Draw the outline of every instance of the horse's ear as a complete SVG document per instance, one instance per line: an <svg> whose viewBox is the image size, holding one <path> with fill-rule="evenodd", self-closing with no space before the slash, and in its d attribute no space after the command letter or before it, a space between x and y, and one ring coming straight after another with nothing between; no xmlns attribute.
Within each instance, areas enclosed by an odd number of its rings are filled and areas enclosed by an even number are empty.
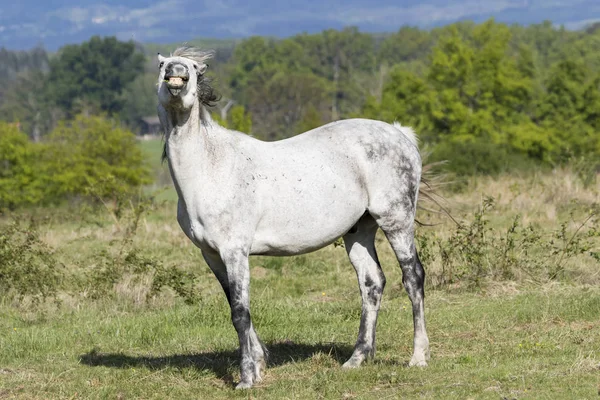
<svg viewBox="0 0 600 400"><path fill-rule="evenodd" d="M157 55L159 63L161 63L165 61L167 59L164 57L159 53Z"/></svg>
<svg viewBox="0 0 600 400"><path fill-rule="evenodd" d="M208 69L208 65L206 64L200 64L198 67L198 75L203 75L206 71Z"/></svg>

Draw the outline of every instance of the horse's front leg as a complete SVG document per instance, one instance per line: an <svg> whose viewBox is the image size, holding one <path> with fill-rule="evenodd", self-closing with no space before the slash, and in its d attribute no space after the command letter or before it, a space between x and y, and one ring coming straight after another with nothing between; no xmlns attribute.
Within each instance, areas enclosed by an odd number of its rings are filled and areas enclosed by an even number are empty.
<svg viewBox="0 0 600 400"><path fill-rule="evenodd" d="M229 291L229 299L231 310L231 318L238 335L240 347L240 365L241 377L236 389L244 389L249 388L255 383L261 381L261 371L265 366L266 351L254 329L251 319L250 312L249 284L250 280L248 253L241 250L221 251L221 258L226 268Z"/></svg>
<svg viewBox="0 0 600 400"><path fill-rule="evenodd" d="M227 269L219 254L215 252L202 250L202 254L205 260L209 267L212 271L221 285L223 289L228 302L231 306L231 300L230 296L229 283L227 272Z"/></svg>

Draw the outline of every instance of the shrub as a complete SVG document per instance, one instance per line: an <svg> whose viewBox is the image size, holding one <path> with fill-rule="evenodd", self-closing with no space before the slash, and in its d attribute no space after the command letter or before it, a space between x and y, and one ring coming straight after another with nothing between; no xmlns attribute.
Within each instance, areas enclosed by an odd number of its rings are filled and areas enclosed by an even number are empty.
<svg viewBox="0 0 600 400"><path fill-rule="evenodd" d="M8 225L0 226L0 293L16 295L18 297L31 296L36 300L53 295L56 291L60 282L58 271L60 265L55 258L51 249L39 238L33 222L26 226L16 220Z"/></svg>
<svg viewBox="0 0 600 400"><path fill-rule="evenodd" d="M28 137L14 126L0 122L0 209L6 208L11 209L40 202L43 198L43 186L39 178L40 168L38 161L39 151L37 146L29 141Z"/></svg>
<svg viewBox="0 0 600 400"><path fill-rule="evenodd" d="M600 236L599 216L600 210L595 204L587 212L587 216L581 221L576 221L573 215L570 216L571 223L576 223L576 229L568 229L568 221L563 221L558 229L549 232L531 224L524 225L520 215L516 215L507 228L495 228L490 225L488 215L494 206L494 198L486 197L479 210L474 213L471 220L458 227L448 238L436 237L435 232L419 231L416 236L422 262L427 265L439 259L440 269L429 273L430 281L434 287L443 287L459 283L467 287L478 288L488 281L518 280L524 278L535 281L545 281L568 277L564 264L580 256L586 256L597 261L600 260L600 254L597 250L597 241Z"/></svg>
<svg viewBox="0 0 600 400"><path fill-rule="evenodd" d="M527 158L524 154L515 151L507 146L481 140L462 142L452 141L448 140L440 143L434 148L428 161L432 162L441 161L448 161L446 165L449 171L454 173L458 176L470 176L478 174L491 175L517 170L524 170L534 168L537 166L535 161Z"/></svg>
<svg viewBox="0 0 600 400"><path fill-rule="evenodd" d="M44 154L45 176L50 199L61 199L67 196L91 196L103 198L115 198L123 194L130 193L141 184L150 182L148 170L144 167L141 149L137 145L135 137L131 132L120 127L117 122L98 116L87 117L80 114L72 121L60 123L49 135Z"/></svg>

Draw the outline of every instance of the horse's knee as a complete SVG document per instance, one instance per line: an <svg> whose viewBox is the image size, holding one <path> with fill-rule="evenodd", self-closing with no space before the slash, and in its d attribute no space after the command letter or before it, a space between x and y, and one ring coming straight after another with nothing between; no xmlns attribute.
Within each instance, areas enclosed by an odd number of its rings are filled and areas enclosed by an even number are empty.
<svg viewBox="0 0 600 400"><path fill-rule="evenodd" d="M386 283L387 282L383 273L380 268L377 275L367 275L364 282L364 289L366 294L366 298L371 306L375 307L379 305L383 292Z"/></svg>

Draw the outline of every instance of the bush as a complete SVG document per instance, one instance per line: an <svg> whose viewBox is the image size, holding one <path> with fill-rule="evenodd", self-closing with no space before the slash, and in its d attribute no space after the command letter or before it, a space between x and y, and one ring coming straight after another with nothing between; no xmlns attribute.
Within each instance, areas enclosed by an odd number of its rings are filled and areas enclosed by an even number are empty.
<svg viewBox="0 0 600 400"><path fill-rule="evenodd" d="M38 148L34 144L30 142L27 136L19 131L16 126L0 122L0 209L13 209L21 206L35 204L39 202L43 199L43 186L39 178Z"/></svg>
<svg viewBox="0 0 600 400"><path fill-rule="evenodd" d="M109 199L116 201L130 195L143 184L150 182L150 172L144 165L143 155L132 133L120 127L117 122L98 116L87 117L80 115L72 121L59 123L56 129L47 136L45 143L33 143L15 127L4 123L0 123L0 209L12 209L32 205L42 205L60 202L68 198Z"/></svg>
<svg viewBox="0 0 600 400"><path fill-rule="evenodd" d="M530 159L525 155L512 150L507 146L481 140L462 142L457 142L448 140L435 146L428 161L432 162L441 161L448 161L446 165L447 169L460 177L480 174L489 175L496 175L500 173L518 170L529 170L540 166L534 160Z"/></svg>
<svg viewBox="0 0 600 400"><path fill-rule="evenodd" d="M67 196L87 196L115 198L131 192L142 184L150 182L148 170L144 167L141 149L138 147L133 133L120 127L117 122L97 116L88 117L80 115L72 121L60 123L49 135L44 155L45 170L50 198L61 199Z"/></svg>
<svg viewBox="0 0 600 400"><path fill-rule="evenodd" d="M491 227L488 215L495 205L494 198L485 197L479 210L474 213L471 220L456 228L449 238L437 237L434 231L419 231L416 236L422 262L427 265L439 259L441 270L427 272L433 287L441 288L460 283L466 287L477 288L483 286L484 282L528 279L541 282L569 277L564 264L580 256L587 256L599 262L600 254L597 249L597 241L600 236L600 210L596 204L586 211L587 216L582 220L575 221L574 215L570 215L571 221L561 221L559 228L551 231L546 231L532 224L524 225L520 215L513 216L509 228ZM576 223L575 229L568 229L569 222Z"/></svg>
<svg viewBox="0 0 600 400"><path fill-rule="evenodd" d="M58 269L60 265L56 260L52 251L38 236L33 222L26 226L16 221L0 227L0 293L16 295L17 297L32 296L35 301L55 294L60 283Z"/></svg>

